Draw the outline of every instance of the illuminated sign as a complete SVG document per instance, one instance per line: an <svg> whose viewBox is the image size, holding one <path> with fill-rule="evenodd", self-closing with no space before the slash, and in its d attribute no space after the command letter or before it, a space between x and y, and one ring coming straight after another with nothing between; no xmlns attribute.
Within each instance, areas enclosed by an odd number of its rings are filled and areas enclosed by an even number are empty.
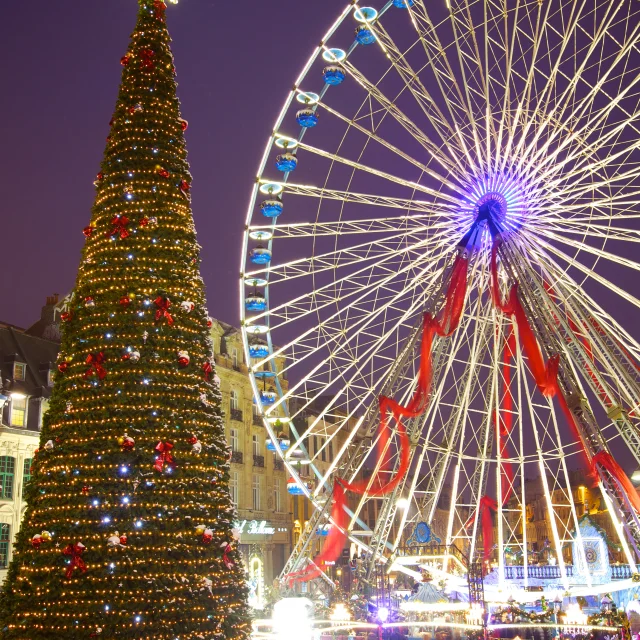
<svg viewBox="0 0 640 640"><path fill-rule="evenodd" d="M239 530L240 534L255 535L265 535L270 536L278 533L287 531L287 527L279 527L273 526L269 521L245 520L237 521L234 526Z"/></svg>

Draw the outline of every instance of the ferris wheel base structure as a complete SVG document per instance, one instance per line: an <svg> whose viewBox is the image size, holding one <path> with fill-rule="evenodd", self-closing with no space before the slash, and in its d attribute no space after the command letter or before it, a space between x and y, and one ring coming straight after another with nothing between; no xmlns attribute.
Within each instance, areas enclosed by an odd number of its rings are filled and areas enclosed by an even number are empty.
<svg viewBox="0 0 640 640"><path fill-rule="evenodd" d="M249 203L241 262L241 317L257 415L291 477L289 484L314 505L281 577L309 577L325 591L334 585L321 562L350 544L360 562L360 583L374 587L380 570L418 574L421 566L405 564L399 551L421 521L485 570L487 596L498 597L509 589L622 590L636 579L640 545L640 499L626 472L640 466L639 270L640 116L640 4L604 0L502 3L491 0L453 0L436 4L418 0L393 0L372 8L352 1L326 33L294 83L266 145ZM599 542L583 527L584 506L571 479L576 468L595 483L620 563L605 571L592 557ZM557 565L540 565L532 548L543 543L530 526L534 501L545 514L544 546ZM449 559L425 564L458 586L465 571L452 569Z"/></svg>

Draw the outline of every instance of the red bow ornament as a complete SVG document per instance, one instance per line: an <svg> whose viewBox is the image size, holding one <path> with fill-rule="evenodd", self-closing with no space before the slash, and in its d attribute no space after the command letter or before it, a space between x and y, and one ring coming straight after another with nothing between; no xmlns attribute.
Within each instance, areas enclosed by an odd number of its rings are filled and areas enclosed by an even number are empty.
<svg viewBox="0 0 640 640"><path fill-rule="evenodd" d="M105 360L105 355L101 352L96 354L89 354L85 362L89 367L83 377L88 378L93 374L97 375L100 380L104 379L106 377L107 373L106 369L102 366Z"/></svg>
<svg viewBox="0 0 640 640"><path fill-rule="evenodd" d="M165 464L170 465L176 461L171 453L171 451L174 447L173 443L160 441L156 446L155 449L159 454L156 458L154 466L155 470L161 473L163 472Z"/></svg>
<svg viewBox="0 0 640 640"><path fill-rule="evenodd" d="M213 370L211 363L207 361L203 364L202 368L204 373L205 380L208 381L210 380L211 374Z"/></svg>
<svg viewBox="0 0 640 640"><path fill-rule="evenodd" d="M111 219L112 230L108 231L106 235L112 237L119 236L122 240L131 234L127 228L129 221L128 217L123 215L122 216L118 215Z"/></svg>
<svg viewBox="0 0 640 640"><path fill-rule="evenodd" d="M152 49L144 48L139 51L140 63L140 68L145 69L154 69L154 61L155 53Z"/></svg>
<svg viewBox="0 0 640 640"><path fill-rule="evenodd" d="M223 561L227 569L231 569L236 565L229 555L233 550L230 544L225 542L222 546L224 547L223 554Z"/></svg>
<svg viewBox="0 0 640 640"><path fill-rule="evenodd" d="M63 554L71 557L71 563L65 574L67 579L71 579L75 569L78 568L82 574L87 571L87 567L81 556L87 547L80 542L67 545L63 551Z"/></svg>
<svg viewBox="0 0 640 640"><path fill-rule="evenodd" d="M154 302L157 308L156 310L155 319L157 321L161 320L163 317L167 319L167 323L170 327L174 324L174 320L168 310L171 305L170 299L162 296L158 296Z"/></svg>
<svg viewBox="0 0 640 640"><path fill-rule="evenodd" d="M165 3L161 0L155 0L153 4L154 13L155 17L159 20L164 20L166 7Z"/></svg>

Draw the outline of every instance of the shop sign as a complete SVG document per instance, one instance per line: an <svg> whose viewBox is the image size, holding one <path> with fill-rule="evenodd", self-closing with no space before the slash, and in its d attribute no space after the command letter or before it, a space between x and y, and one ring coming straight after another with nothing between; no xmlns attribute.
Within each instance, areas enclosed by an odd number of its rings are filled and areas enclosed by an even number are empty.
<svg viewBox="0 0 640 640"><path fill-rule="evenodd" d="M240 534L257 535L274 535L276 532L276 527L272 526L268 521L262 521L252 520L253 521L243 520L236 523L235 527L239 530ZM283 529L279 527L278 531L282 531Z"/></svg>

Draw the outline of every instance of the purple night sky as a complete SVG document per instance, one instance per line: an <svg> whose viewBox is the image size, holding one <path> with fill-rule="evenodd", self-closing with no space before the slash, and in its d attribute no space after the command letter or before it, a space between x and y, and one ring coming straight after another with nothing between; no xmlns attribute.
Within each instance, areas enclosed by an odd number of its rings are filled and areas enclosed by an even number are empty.
<svg viewBox="0 0 640 640"><path fill-rule="evenodd" d="M47 295L68 293L72 289L84 239L82 229L88 224L94 196L93 181L98 170L120 81L120 58L126 51L138 8L136 0L58 0L54 2L18 2L5 9L0 25L0 42L5 78L0 104L2 135L2 255L6 273L1 283L0 321L27 326L37 319ZM315 5L293 0L257 1L182 0L167 10L177 69L182 112L190 125L187 137L191 170L194 177L193 210L203 254L202 274L207 286L210 315L233 324L239 322L237 292L241 238L250 190L265 143L286 94L312 50L345 5L345 0L329 0Z"/></svg>

